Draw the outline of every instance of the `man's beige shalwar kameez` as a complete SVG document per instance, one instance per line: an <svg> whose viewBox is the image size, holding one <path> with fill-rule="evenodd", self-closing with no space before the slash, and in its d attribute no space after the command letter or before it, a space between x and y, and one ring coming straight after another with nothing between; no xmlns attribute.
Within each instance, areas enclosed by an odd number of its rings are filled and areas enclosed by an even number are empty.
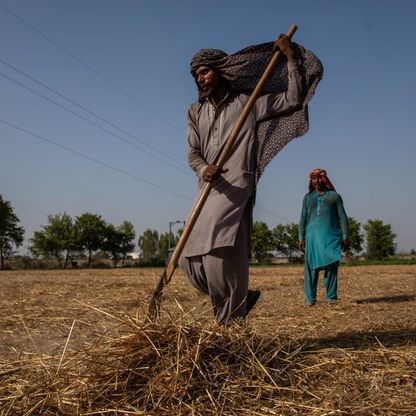
<svg viewBox="0 0 416 416"><path fill-rule="evenodd" d="M211 297L217 322L228 324L237 318L246 316L246 300L248 288L248 267L253 203L255 191L256 149L256 128L259 122L266 118L276 117L299 106L302 102L301 91L301 79L296 61L289 61L287 65L288 71L288 91L282 94L267 94L258 98L240 132L225 166L228 170L215 182L212 190L197 220L184 249L179 264L194 286ZM195 204L203 188L203 172L209 164L215 164L218 155L230 134L249 98L246 94L236 94L231 91L216 108L209 100L192 104L188 113L189 164L200 179Z"/></svg>

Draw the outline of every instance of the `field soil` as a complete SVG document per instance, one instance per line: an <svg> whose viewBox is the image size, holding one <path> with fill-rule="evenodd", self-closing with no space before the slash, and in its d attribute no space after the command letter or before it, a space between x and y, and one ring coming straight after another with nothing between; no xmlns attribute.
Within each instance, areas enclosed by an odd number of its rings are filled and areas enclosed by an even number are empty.
<svg viewBox="0 0 416 416"><path fill-rule="evenodd" d="M250 272L250 287L261 289L261 298L247 320L247 327L263 337L279 337L304 345L303 351L319 351L320 357L327 357L325 374L314 373L328 390L324 396L339 394L339 405L332 401L327 405L333 408L357 409L347 388L355 380L361 380L357 395L371 397L373 409L342 412L342 414L379 415L406 415L416 408L416 265L394 266L341 266L339 274L338 302L334 304L325 302L325 291L320 277L317 305L310 307L306 306L303 293L303 266L251 267ZM64 351L77 351L106 338L116 337L121 326L117 318L133 317L139 320L145 319L149 300L162 270L125 268L98 270L79 269L44 271L0 271L0 284L3 292L0 301L0 358L2 362L14 362L27 353L59 356ZM211 302L190 285L178 269L163 294L162 319L176 319L185 314L195 320L212 320ZM376 409L381 406L391 406L390 410ZM313 368L320 366L314 362Z"/></svg>
<svg viewBox="0 0 416 416"><path fill-rule="evenodd" d="M248 325L261 334L273 336L286 335L296 339L305 339L354 346L366 339L388 345L416 345L416 265L402 266L377 266L341 267L339 274L339 303L329 304L325 302L325 292L320 278L317 304L313 307L306 307L303 294L303 270L301 266L292 267L250 268L250 287L261 289L261 298L248 319ZM107 314L145 316L148 301L161 273L161 269L112 269L98 270L73 270L33 271L0 271L0 283L3 295L0 300L0 356L13 358L21 351L35 350L35 344L39 352L50 354L63 347L74 322L69 348L76 349L116 328L117 322ZM176 316L184 311L205 319L211 315L209 300L190 285L178 269L171 282L164 290L162 312Z"/></svg>

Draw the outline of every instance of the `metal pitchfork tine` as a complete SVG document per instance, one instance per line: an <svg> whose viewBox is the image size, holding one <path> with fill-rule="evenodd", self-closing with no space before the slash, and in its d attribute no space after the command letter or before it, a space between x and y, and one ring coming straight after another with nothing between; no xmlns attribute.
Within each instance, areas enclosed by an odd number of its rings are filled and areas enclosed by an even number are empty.
<svg viewBox="0 0 416 416"><path fill-rule="evenodd" d="M160 314L160 306L163 287L169 283L177 266L180 256L199 215L213 186L212 182L206 182L199 198L184 228L180 238L170 259L165 269L162 274L150 300L148 310L148 318L152 321L158 320ZM239 118L229 136L216 164L221 170L229 156L233 145L241 129L247 118L252 107L259 96L264 85L281 56L280 51L276 51L273 55L269 63L246 104ZM297 29L297 25L292 25L286 35L291 39Z"/></svg>

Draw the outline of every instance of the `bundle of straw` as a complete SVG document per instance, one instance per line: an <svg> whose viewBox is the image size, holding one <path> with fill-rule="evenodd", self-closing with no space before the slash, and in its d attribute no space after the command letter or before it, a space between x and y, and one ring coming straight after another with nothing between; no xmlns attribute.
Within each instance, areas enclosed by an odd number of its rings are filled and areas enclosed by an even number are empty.
<svg viewBox="0 0 416 416"><path fill-rule="evenodd" d="M79 351L63 353L58 356L35 354L24 354L14 361L0 361L0 416L31 415L198 415L202 416L221 415L259 416L264 415L405 415L416 414L415 388L416 384L416 355L409 349L404 352L385 348L381 345L371 349L340 349L303 343L287 338L262 336L242 325L237 324L227 328L202 320L198 322L170 318L158 323L140 322L134 318L121 318L124 332L113 338L97 340L94 344Z"/></svg>

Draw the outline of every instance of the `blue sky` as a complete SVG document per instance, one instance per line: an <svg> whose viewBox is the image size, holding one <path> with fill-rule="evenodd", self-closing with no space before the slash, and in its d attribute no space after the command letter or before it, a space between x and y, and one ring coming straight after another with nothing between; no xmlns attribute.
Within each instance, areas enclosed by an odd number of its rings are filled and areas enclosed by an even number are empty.
<svg viewBox="0 0 416 416"><path fill-rule="evenodd" d="M47 222L47 215L66 212L74 217L86 212L100 214L108 222L117 225L128 219L134 224L138 237L147 227L166 233L170 221L183 220L189 211L196 187L195 178L187 166L186 116L188 107L196 97L195 85L189 73L189 60L199 48L215 47L231 53L249 45L272 40L294 23L299 26L294 40L317 54L324 65L324 76L310 105L310 130L306 135L288 144L269 166L259 185L255 219L266 222L271 228L279 223L298 222L303 195L307 192L308 172L315 167L324 167L336 188L343 197L347 214L362 223L378 218L392 225L399 251L416 248L415 193L415 119L416 65L414 20L416 16L416 2L409 0L387 1L379 0L275 1L125 0L0 0L0 192L13 206L29 238Z"/></svg>

